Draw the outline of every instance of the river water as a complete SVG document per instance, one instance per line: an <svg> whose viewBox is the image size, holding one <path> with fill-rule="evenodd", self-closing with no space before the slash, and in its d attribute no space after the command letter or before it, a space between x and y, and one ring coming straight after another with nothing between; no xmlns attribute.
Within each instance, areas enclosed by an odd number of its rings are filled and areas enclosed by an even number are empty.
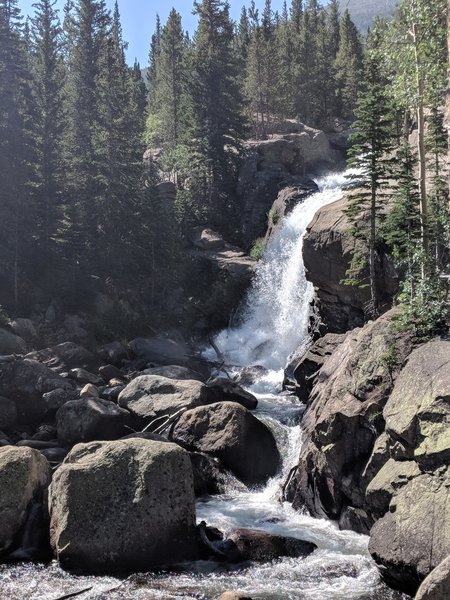
<svg viewBox="0 0 450 600"><path fill-rule="evenodd" d="M340 531L334 523L292 510L291 504L281 502L281 487L291 467L296 464L301 446L300 422L302 411L296 399L281 393L283 369L292 353L308 346L308 328L314 291L311 284L306 280L302 257L303 236L316 211L341 197L346 174L332 174L317 180L320 191L299 204L285 219L272 239L258 268L254 284L247 297L238 326L220 333L215 341L226 361L228 371L237 372L244 367L260 365L266 370L248 389L258 397L259 405L254 414L273 430L283 459L283 470L262 489L253 490L231 485L224 495L202 499L197 503L197 518L226 532L238 527L255 528L282 535L287 535L314 542L319 548L306 558L284 558L264 564L250 563L230 567L213 562L200 561L157 573L134 575L125 579L109 577L77 577L63 572L56 564L0 566L0 600L56 600L64 595L87 590L76 597L85 600L149 600L154 599L175 600L212 600L225 590L241 590L255 599L277 600L391 600L402 598L381 583L377 569L367 550L368 538L349 531ZM205 357L216 358L212 349L205 349Z"/></svg>

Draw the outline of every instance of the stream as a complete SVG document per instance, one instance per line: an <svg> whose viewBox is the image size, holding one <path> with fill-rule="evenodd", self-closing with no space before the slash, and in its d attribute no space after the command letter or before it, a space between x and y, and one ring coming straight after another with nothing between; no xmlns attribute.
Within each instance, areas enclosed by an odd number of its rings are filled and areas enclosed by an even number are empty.
<svg viewBox="0 0 450 600"><path fill-rule="evenodd" d="M197 519L226 532L239 527L253 528L314 542L319 548L306 558L283 558L266 563L246 563L232 566L208 561L199 561L156 573L133 575L123 580L113 577L78 577L64 572L54 563L45 566L28 564L0 565L0 600L55 600L63 595L87 590L76 597L82 600L150 599L179 600L212 600L226 590L240 590L255 599L276 600L394 600L402 597L382 584L378 571L367 550L368 538L349 531L340 531L335 523L293 510L290 504L281 502L281 488L291 468L297 462L302 442L300 424L302 408L294 397L281 392L284 369L292 353L307 348L313 287L306 279L302 256L303 235L317 210L341 197L346 174L329 174L317 180L320 191L310 196L287 216L272 239L259 266L255 280L242 310L239 325L220 333L214 341L227 362L227 371L238 374L243 368L257 365L263 367L254 383L246 387L259 399L259 405L254 414L268 425L274 433L283 459L283 470L262 489L248 489L231 485L224 495L199 499L197 506ZM217 359L213 349L204 349L204 358Z"/></svg>

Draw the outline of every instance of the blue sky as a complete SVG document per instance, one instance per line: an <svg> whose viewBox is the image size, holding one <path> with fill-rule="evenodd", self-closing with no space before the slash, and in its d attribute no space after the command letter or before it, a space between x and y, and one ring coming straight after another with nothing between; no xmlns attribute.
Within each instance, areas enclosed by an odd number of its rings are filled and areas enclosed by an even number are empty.
<svg viewBox="0 0 450 600"><path fill-rule="evenodd" d="M196 25L196 18L192 14L193 0L119 0L119 5L124 32L124 36L129 45L127 56L130 64L137 58L140 62L142 67L147 66L150 39L154 29L156 14L159 14L163 23L165 22L172 6L182 15L184 28L194 32ZM238 19L242 5L250 3L245 0L230 0L232 15L234 19ZM36 0L19 0L18 4L25 15L31 15L33 11L32 6ZM282 0L271 0L274 11L280 9L282 5ZM264 0L256 0L256 4L260 9L264 4ZM61 10L64 5L64 0L58 0L57 5ZM106 0L107 5L112 8L115 0Z"/></svg>

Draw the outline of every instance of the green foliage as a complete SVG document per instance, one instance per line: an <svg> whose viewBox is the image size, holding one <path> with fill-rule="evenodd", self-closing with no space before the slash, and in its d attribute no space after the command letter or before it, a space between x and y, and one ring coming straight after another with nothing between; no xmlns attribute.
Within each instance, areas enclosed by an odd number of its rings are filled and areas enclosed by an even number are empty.
<svg viewBox="0 0 450 600"><path fill-rule="evenodd" d="M387 369L390 374L394 372L399 368L400 364L400 359L398 349L396 345L392 343L381 356L380 359L381 365Z"/></svg>
<svg viewBox="0 0 450 600"><path fill-rule="evenodd" d="M277 211L273 206L269 211L268 214L268 222L270 226L275 226L278 224L280 217Z"/></svg>
<svg viewBox="0 0 450 600"><path fill-rule="evenodd" d="M264 238L258 238L254 243L250 251L250 256L253 260L257 261L261 260L264 254L265 246L265 242Z"/></svg>
<svg viewBox="0 0 450 600"><path fill-rule="evenodd" d="M448 328L449 319L450 315L449 311L450 307L448 299L448 286L436 276L432 276L425 280L412 278L405 279L401 284L401 292L399 296L399 302L403 309L402 315L400 319L400 325L407 329L413 329L416 337L420 340L427 340L438 334L446 332Z"/></svg>

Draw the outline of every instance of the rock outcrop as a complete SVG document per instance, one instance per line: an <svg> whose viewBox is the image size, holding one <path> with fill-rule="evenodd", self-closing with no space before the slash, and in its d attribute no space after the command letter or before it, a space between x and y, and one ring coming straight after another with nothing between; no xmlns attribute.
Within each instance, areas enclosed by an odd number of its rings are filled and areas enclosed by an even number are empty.
<svg viewBox="0 0 450 600"><path fill-rule="evenodd" d="M209 406L201 407L185 412L173 429L172 440L189 449L205 453L216 457L240 479L245 483L253 485L261 484L276 473L280 466L280 456L273 436L270 430L247 410L239 404L228 402L220 402Z"/></svg>
<svg viewBox="0 0 450 600"><path fill-rule="evenodd" d="M307 278L314 284L324 332L344 333L352 328L362 326L366 319L367 308L370 303L370 291L368 287L347 286L343 282L350 264L352 252L355 246L355 240L349 233L350 226L345 211L348 205L348 192L342 199L321 208L316 214L310 225L304 238L303 255ZM377 257L377 281L380 299L380 309L384 310L391 306L393 297L397 291L397 279L388 255L379 253Z"/></svg>
<svg viewBox="0 0 450 600"><path fill-rule="evenodd" d="M35 501L42 502L42 495L44 490L50 482L50 467L47 461L39 451L30 448L8 446L0 449L0 556L8 551L16 541L26 521L31 504Z"/></svg>
<svg viewBox="0 0 450 600"><path fill-rule="evenodd" d="M327 340L317 342L318 353L314 353L314 346L298 365L304 380L315 365L319 365L303 420L305 439L297 471L287 486L287 494L296 507L306 506L312 515L329 517L339 520L340 527L370 534L369 550L379 566L384 579L393 587L413 595L424 578L450 554L450 439L449 435L450 415L450 339L436 339L413 349L412 336L396 327L396 310L392 310L363 328L349 332L331 354L321 351L327 348Z"/></svg>
<svg viewBox="0 0 450 600"><path fill-rule="evenodd" d="M365 493L367 484L363 476L364 468L372 452L375 440L383 429L382 411L392 389L394 378L411 350L411 336L399 334L395 326L395 311L391 311L376 321L347 334L344 340L324 363L317 376L302 423L307 438L301 452L297 473L289 485L288 495L296 507L306 506L313 515L338 519L348 507L365 510L366 506ZM360 527L367 532L367 523Z"/></svg>
<svg viewBox="0 0 450 600"><path fill-rule="evenodd" d="M275 130L267 140L255 140L247 142L247 157L240 170L237 191L239 197L243 199L244 209L242 224L245 244L249 246L258 238L265 235L267 227L267 216L277 197L283 189L290 188L297 191L298 202L317 189L315 184L306 174L317 173L338 163L340 159L339 153L332 149L326 136L322 131L316 130L295 121L286 121L277 125Z"/></svg>
<svg viewBox="0 0 450 600"><path fill-rule="evenodd" d="M251 282L254 273L255 263L243 250L226 242L219 233L211 229L200 228L194 231L193 248L190 254L192 261L192 273L191 278L195 285L196 304L192 308L197 308L199 320L204 320L203 329L209 331L227 326L232 314L243 298Z"/></svg>
<svg viewBox="0 0 450 600"><path fill-rule="evenodd" d="M97 442L77 445L56 472L49 490L50 530L52 547L61 566L69 570L79 570L93 573L138 572L196 557L195 518L195 502L192 469L188 453L174 444L140 439L129 439L112 442Z"/></svg>

